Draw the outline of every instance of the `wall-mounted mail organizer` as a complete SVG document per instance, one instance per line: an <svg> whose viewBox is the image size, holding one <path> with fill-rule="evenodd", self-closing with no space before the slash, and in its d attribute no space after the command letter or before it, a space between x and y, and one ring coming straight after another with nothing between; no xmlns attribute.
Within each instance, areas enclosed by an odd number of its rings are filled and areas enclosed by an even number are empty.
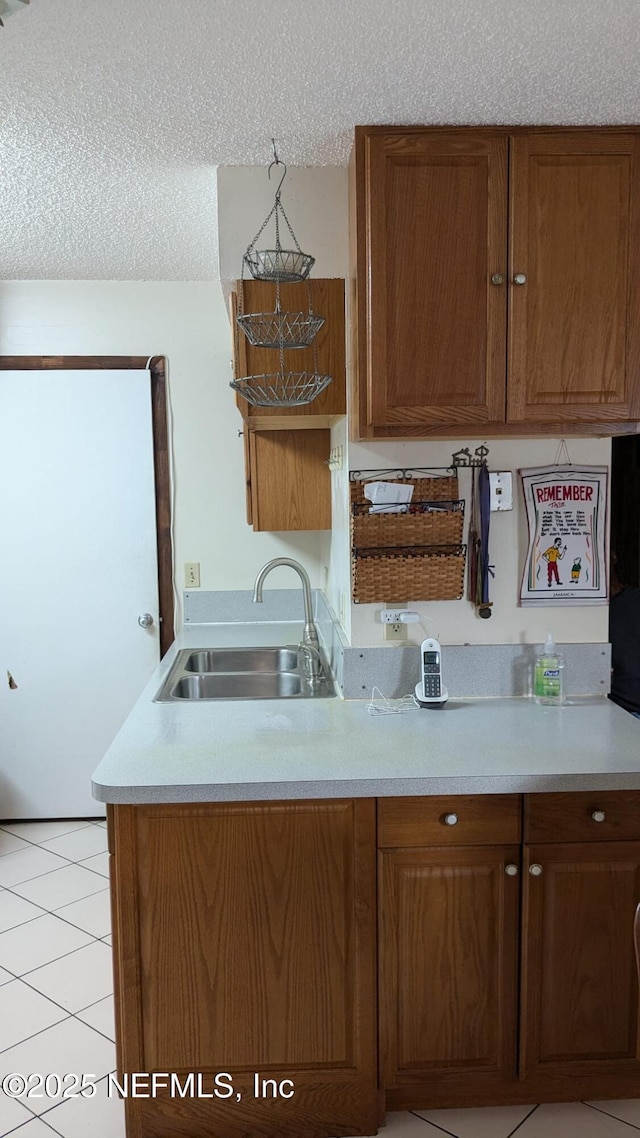
<svg viewBox="0 0 640 1138"><path fill-rule="evenodd" d="M464 501L458 498L458 478L453 467L350 471L352 574L352 596L354 603L405 603L409 601L458 599L463 595L466 547L461 543L464 523ZM405 512L370 512L371 502L364 496L364 484L372 481L413 484L413 496Z"/></svg>

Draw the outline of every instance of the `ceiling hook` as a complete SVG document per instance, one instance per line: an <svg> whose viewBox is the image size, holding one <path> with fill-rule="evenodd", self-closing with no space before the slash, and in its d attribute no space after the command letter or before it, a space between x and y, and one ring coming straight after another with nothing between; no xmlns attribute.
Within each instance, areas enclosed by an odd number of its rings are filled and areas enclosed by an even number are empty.
<svg viewBox="0 0 640 1138"><path fill-rule="evenodd" d="M283 165L284 170L277 188L275 197L279 200L282 185L287 173L287 166L279 158L276 148L275 139L272 137L272 143L274 158L268 168L268 177L271 178L271 171L274 165L275 166Z"/></svg>
<svg viewBox="0 0 640 1138"><path fill-rule="evenodd" d="M275 196L279 201L282 186L284 181L287 174L287 165L279 160L276 162L272 162L268 169L268 175L270 179L271 173L271 168L275 165L280 165L284 167L284 171L283 172L276 190Z"/></svg>

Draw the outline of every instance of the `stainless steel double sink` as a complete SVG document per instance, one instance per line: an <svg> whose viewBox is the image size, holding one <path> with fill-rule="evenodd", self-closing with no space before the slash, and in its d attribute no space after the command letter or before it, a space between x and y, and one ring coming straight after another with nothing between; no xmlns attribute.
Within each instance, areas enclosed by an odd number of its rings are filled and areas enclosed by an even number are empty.
<svg viewBox="0 0 640 1138"><path fill-rule="evenodd" d="M327 698L335 696L335 688L326 662L321 654L322 667L320 676L312 679L307 675L304 665L304 651L294 645L259 647L184 649L179 652L169 673L155 698L156 702L214 700L242 700L294 698Z"/></svg>

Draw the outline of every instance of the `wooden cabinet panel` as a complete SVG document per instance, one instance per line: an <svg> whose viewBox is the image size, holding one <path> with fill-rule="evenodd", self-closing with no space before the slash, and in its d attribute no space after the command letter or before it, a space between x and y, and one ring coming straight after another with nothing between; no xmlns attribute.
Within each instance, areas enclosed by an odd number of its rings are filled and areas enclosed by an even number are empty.
<svg viewBox="0 0 640 1138"><path fill-rule="evenodd" d="M386 799L378 801L380 1028L381 1068L388 1110L633 1096L639 1083L638 988L633 937L634 914L640 895L640 842L619 840L638 830L638 794L618 792L526 795L525 833L538 835L539 844L524 846L525 860L521 871L519 795ZM443 811L459 815L455 826L442 826ZM601 807L606 820L595 823L590 814ZM519 1019L519 1047L513 1034ZM467 845L457 844L466 831Z"/></svg>
<svg viewBox="0 0 640 1138"><path fill-rule="evenodd" d="M603 132L564 133L560 134L521 134L511 139L510 184L511 255L510 278L524 273L527 283L510 285L508 421L633 420L640 415L640 354L638 342L638 309L640 298L640 143L637 135Z"/></svg>
<svg viewBox="0 0 640 1138"><path fill-rule="evenodd" d="M330 448L330 429L324 428L312 430L298 430L248 431L248 463L247 482L250 499L250 518L255 531L319 530L331 528L331 475L327 464Z"/></svg>
<svg viewBox="0 0 640 1138"><path fill-rule="evenodd" d="M640 843L597 843L525 846L524 879L524 925L520 1062L522 1077L553 1080L581 1078L595 1089L595 1079L606 1076L639 1078L640 1066L636 1060L638 1041L637 983L633 941L633 919L640 892ZM531 864L540 868L538 877L528 873ZM589 1092L576 1089L578 1096Z"/></svg>
<svg viewBox="0 0 640 1138"><path fill-rule="evenodd" d="M391 428L396 435L404 428L459 423L469 427L504 418L506 288L490 285L492 273L506 274L506 182L507 138L503 135L417 131L379 131L356 128L356 178L361 180L363 202L358 220L359 294L358 298L360 417L360 436L365 437L375 428Z"/></svg>
<svg viewBox="0 0 640 1138"><path fill-rule="evenodd" d="M525 795L524 810L524 841L529 842L576 842L640 840L640 791L590 791Z"/></svg>
<svg viewBox="0 0 640 1138"><path fill-rule="evenodd" d="M505 874L506 863L519 864L518 846L458 848L430 848L388 851L379 854L380 922L380 1027L381 1071L390 1110L461 1092L466 1095L494 1089L515 1077L517 995L519 878Z"/></svg>
<svg viewBox="0 0 640 1138"><path fill-rule="evenodd" d="M411 847L415 846L461 844L466 845L515 843L520 841L521 815L521 799L519 795L492 795L474 796L453 795L379 799L378 804L378 847ZM445 819L457 818L455 823L449 825Z"/></svg>
<svg viewBox="0 0 640 1138"><path fill-rule="evenodd" d="M152 1108L141 1100L126 1101L132 1135L183 1133L201 1138L214 1132L222 1138L249 1133L306 1134L326 1138L337 1133L372 1134L376 1128L374 803L370 800L313 801L115 808L114 892L119 902L115 954L119 985L122 1032L118 1062L128 1071L204 1072L210 1081L215 1072L231 1072L242 1101L154 1098ZM290 1099L256 1099L253 1094L254 1072L267 1079L293 1079L295 1094Z"/></svg>
<svg viewBox="0 0 640 1138"><path fill-rule="evenodd" d="M620 433L640 418L640 135L638 128L483 128L357 127L351 167L351 220L357 291L357 366L354 374L353 435L357 438L455 436L481 425L488 435L576 433Z"/></svg>
<svg viewBox="0 0 640 1138"><path fill-rule="evenodd" d="M244 418L255 428L269 429L272 423L276 428L291 422L291 426L326 426L346 413L345 326L344 280L336 279L310 279L313 310L326 319L316 338L319 373L331 375L333 381L312 403L291 408L273 407L255 407L237 394L236 403ZM280 371L279 350L252 346L239 329L236 338L236 371L239 376L269 374ZM273 312L276 302L276 283L252 280L243 281L244 313ZM307 281L281 284L281 307L283 311L308 311ZM285 371L314 371L314 350L310 348L289 350L285 355ZM234 296L232 303L232 318L235 318L236 300Z"/></svg>

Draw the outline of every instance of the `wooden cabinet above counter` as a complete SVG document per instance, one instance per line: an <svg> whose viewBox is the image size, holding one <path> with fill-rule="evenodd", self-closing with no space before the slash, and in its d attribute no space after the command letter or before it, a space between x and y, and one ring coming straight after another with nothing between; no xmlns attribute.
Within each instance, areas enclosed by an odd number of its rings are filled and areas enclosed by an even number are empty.
<svg viewBox="0 0 640 1138"><path fill-rule="evenodd" d="M353 437L361 438L449 436L478 431L484 436L635 433L640 415L640 127L585 128L357 127L350 172L352 275L355 279Z"/></svg>
<svg viewBox="0 0 640 1138"><path fill-rule="evenodd" d="M308 312L310 297L315 315L325 317L314 346L284 350L284 367L287 372L317 371L332 378L332 382L309 404L289 407L255 406L237 393L236 404L243 418L247 522L257 531L285 531L331 529L331 483L328 465L330 446L330 427L346 413L345 324L344 279L334 278L280 284L280 301L282 312ZM243 313L272 313L276 304L276 284L268 281L247 280L236 282L236 291L230 295L234 342L234 373L237 377L278 373L282 365L279 348L254 346L235 325L240 302Z"/></svg>

